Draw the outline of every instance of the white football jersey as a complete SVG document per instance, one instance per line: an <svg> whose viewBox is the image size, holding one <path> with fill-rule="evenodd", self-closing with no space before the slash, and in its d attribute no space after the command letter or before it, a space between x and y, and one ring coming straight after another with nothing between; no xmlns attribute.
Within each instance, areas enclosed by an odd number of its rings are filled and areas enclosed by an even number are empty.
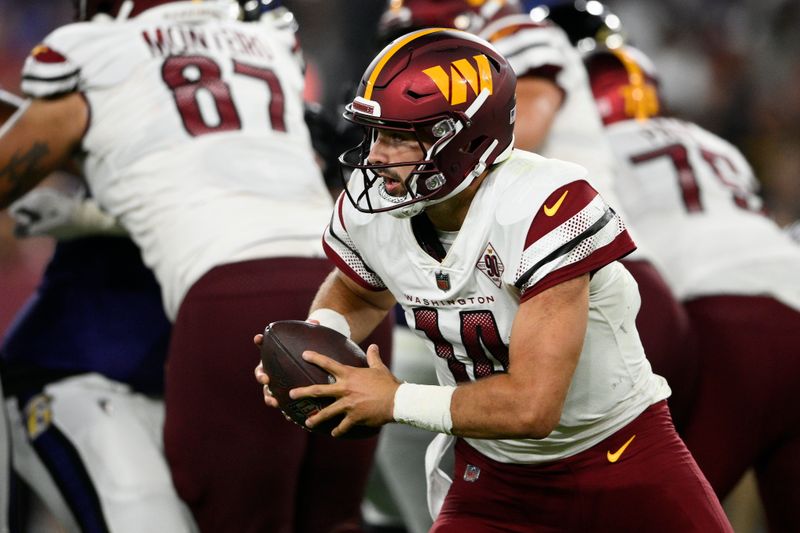
<svg viewBox="0 0 800 533"><path fill-rule="evenodd" d="M530 75L552 77L564 94L564 99L544 142L536 151L544 156L577 163L587 169L594 185L609 204L618 212L622 209L613 188L616 165L608 140L604 136L602 120L598 113L582 58L563 30L552 23L536 23L527 15L511 15L489 24L479 35L489 41L508 61L518 78Z"/></svg>
<svg viewBox="0 0 800 533"><path fill-rule="evenodd" d="M800 250L775 223L763 215L761 201L757 194L758 183L749 164L733 145L696 125L671 118L653 118L645 122L632 120L612 124L606 129L616 154L622 164L618 184L626 214L638 230L637 237L645 241L665 278L679 299L686 300L701 296L723 294L772 296L800 310Z"/></svg>
<svg viewBox="0 0 800 533"><path fill-rule="evenodd" d="M356 210L344 195L340 197L324 238L327 255L356 282L371 290L389 289L403 307L410 329L424 339L435 355L439 383L449 385L479 379L507 369L511 327L521 302L557 284L591 271L589 323L583 349L557 429L544 440L467 440L476 448L497 461L527 463L549 461L579 453L606 438L653 403L670 395L666 381L653 374L644 354L634 323L640 300L634 280L616 260L635 248L622 222L585 179L584 168L515 149L509 159L493 168L479 189L461 229L441 263L422 250L413 233L411 221L386 214L367 215Z"/></svg>
<svg viewBox="0 0 800 533"><path fill-rule="evenodd" d="M32 53L24 67L22 89L28 96L45 97L76 91L83 93L91 111L90 124L83 140L85 175L95 199L128 230L161 283L167 314L174 319L183 296L196 280L216 265L272 256L322 256L319 236L324 229L332 203L314 159L309 134L303 119L303 73L294 54L294 36L264 23L245 23L231 19L228 4L177 2L153 8L130 20L71 24L54 31Z"/></svg>

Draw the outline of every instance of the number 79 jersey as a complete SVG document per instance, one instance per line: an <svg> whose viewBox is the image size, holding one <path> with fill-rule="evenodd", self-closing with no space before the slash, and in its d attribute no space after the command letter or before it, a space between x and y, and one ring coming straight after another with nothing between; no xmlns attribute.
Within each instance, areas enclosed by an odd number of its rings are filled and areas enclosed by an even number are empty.
<svg viewBox="0 0 800 533"><path fill-rule="evenodd" d="M800 249L783 234L776 224L761 212L761 200L757 193L758 183L750 166L738 149L726 141L694 124L671 118L652 118L644 122L628 120L611 124L606 130L622 167L616 185L630 223L636 227L638 236L652 250L654 258L677 297L684 300L709 295L729 294L748 295L770 295L800 310L800 286L797 282L797 274L800 269Z"/></svg>
<svg viewBox="0 0 800 533"><path fill-rule="evenodd" d="M268 23L246 23L231 19L230 4L178 2L155 7L130 20L71 24L55 30L32 53L24 67L22 89L30 97L50 97L72 92L82 92L91 110L90 124L83 140L85 175L95 199L124 225L143 252L146 264L153 269L162 287L169 316L173 319L184 293L203 273L220 264L273 256L323 256L319 240L331 209L331 200L313 156L309 134L303 119L303 74L292 33Z"/></svg>
<svg viewBox="0 0 800 533"><path fill-rule="evenodd" d="M327 254L340 270L368 290L389 289L404 309L410 329L426 341L435 357L439 383L450 385L479 379L508 370L511 329L520 303L555 285L591 272L589 322L580 359L556 430L543 440L467 440L485 455L502 462L531 463L556 460L586 450L630 421L649 405L669 395L665 380L653 374L644 354L634 323L640 300L634 280L616 260L635 248L622 222L584 178L586 171L579 166L515 150L507 161L493 168L480 186L454 242L440 263L420 247L408 219L398 219L384 213L371 215L356 211L345 196L340 197L324 239Z"/></svg>

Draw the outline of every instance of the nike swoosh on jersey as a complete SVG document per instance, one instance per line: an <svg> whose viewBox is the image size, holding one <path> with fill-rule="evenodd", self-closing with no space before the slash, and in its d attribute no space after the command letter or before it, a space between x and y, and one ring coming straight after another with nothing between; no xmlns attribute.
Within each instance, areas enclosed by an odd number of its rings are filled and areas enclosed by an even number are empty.
<svg viewBox="0 0 800 533"><path fill-rule="evenodd" d="M607 458L610 463L614 463L618 461L621 456L626 449L634 439L636 435L635 434L626 442L615 452L612 454L609 450L607 453Z"/></svg>
<svg viewBox="0 0 800 533"><path fill-rule="evenodd" d="M568 193L566 189L556 203L551 206L543 205L544 214L550 217L554 216L560 207Z"/></svg>

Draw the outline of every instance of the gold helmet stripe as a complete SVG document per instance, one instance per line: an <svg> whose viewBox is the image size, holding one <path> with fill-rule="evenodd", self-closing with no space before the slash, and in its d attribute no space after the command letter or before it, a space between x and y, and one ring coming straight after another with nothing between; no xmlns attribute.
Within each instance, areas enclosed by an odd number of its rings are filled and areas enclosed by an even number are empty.
<svg viewBox="0 0 800 533"><path fill-rule="evenodd" d="M403 46L416 39L432 33L448 30L445 28L430 28L417 31L410 34L400 40L384 53L382 57L372 72L367 82L364 95L365 99L370 101L375 81L386 64Z"/></svg>
<svg viewBox="0 0 800 533"><path fill-rule="evenodd" d="M622 63L628 74L630 85L621 89L625 100L625 111L627 115L639 120L644 120L651 116L657 115L659 111L659 103L655 87L647 81L646 77L640 66L632 56L620 47L610 50Z"/></svg>

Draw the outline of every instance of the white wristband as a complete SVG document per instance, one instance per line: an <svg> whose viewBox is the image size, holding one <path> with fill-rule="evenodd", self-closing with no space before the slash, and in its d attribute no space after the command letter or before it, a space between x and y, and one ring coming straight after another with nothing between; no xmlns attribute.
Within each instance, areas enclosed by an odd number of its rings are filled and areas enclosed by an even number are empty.
<svg viewBox="0 0 800 533"><path fill-rule="evenodd" d="M443 386L403 383L397 389L394 399L393 418L397 422L430 431L452 434L452 420L450 408L452 396L455 390L455 386Z"/></svg>
<svg viewBox="0 0 800 533"><path fill-rule="evenodd" d="M307 321L311 319L318 321L320 325L336 330L348 338L350 338L351 331L349 325L345 316L338 312L328 308L321 308L315 310L309 314Z"/></svg>

